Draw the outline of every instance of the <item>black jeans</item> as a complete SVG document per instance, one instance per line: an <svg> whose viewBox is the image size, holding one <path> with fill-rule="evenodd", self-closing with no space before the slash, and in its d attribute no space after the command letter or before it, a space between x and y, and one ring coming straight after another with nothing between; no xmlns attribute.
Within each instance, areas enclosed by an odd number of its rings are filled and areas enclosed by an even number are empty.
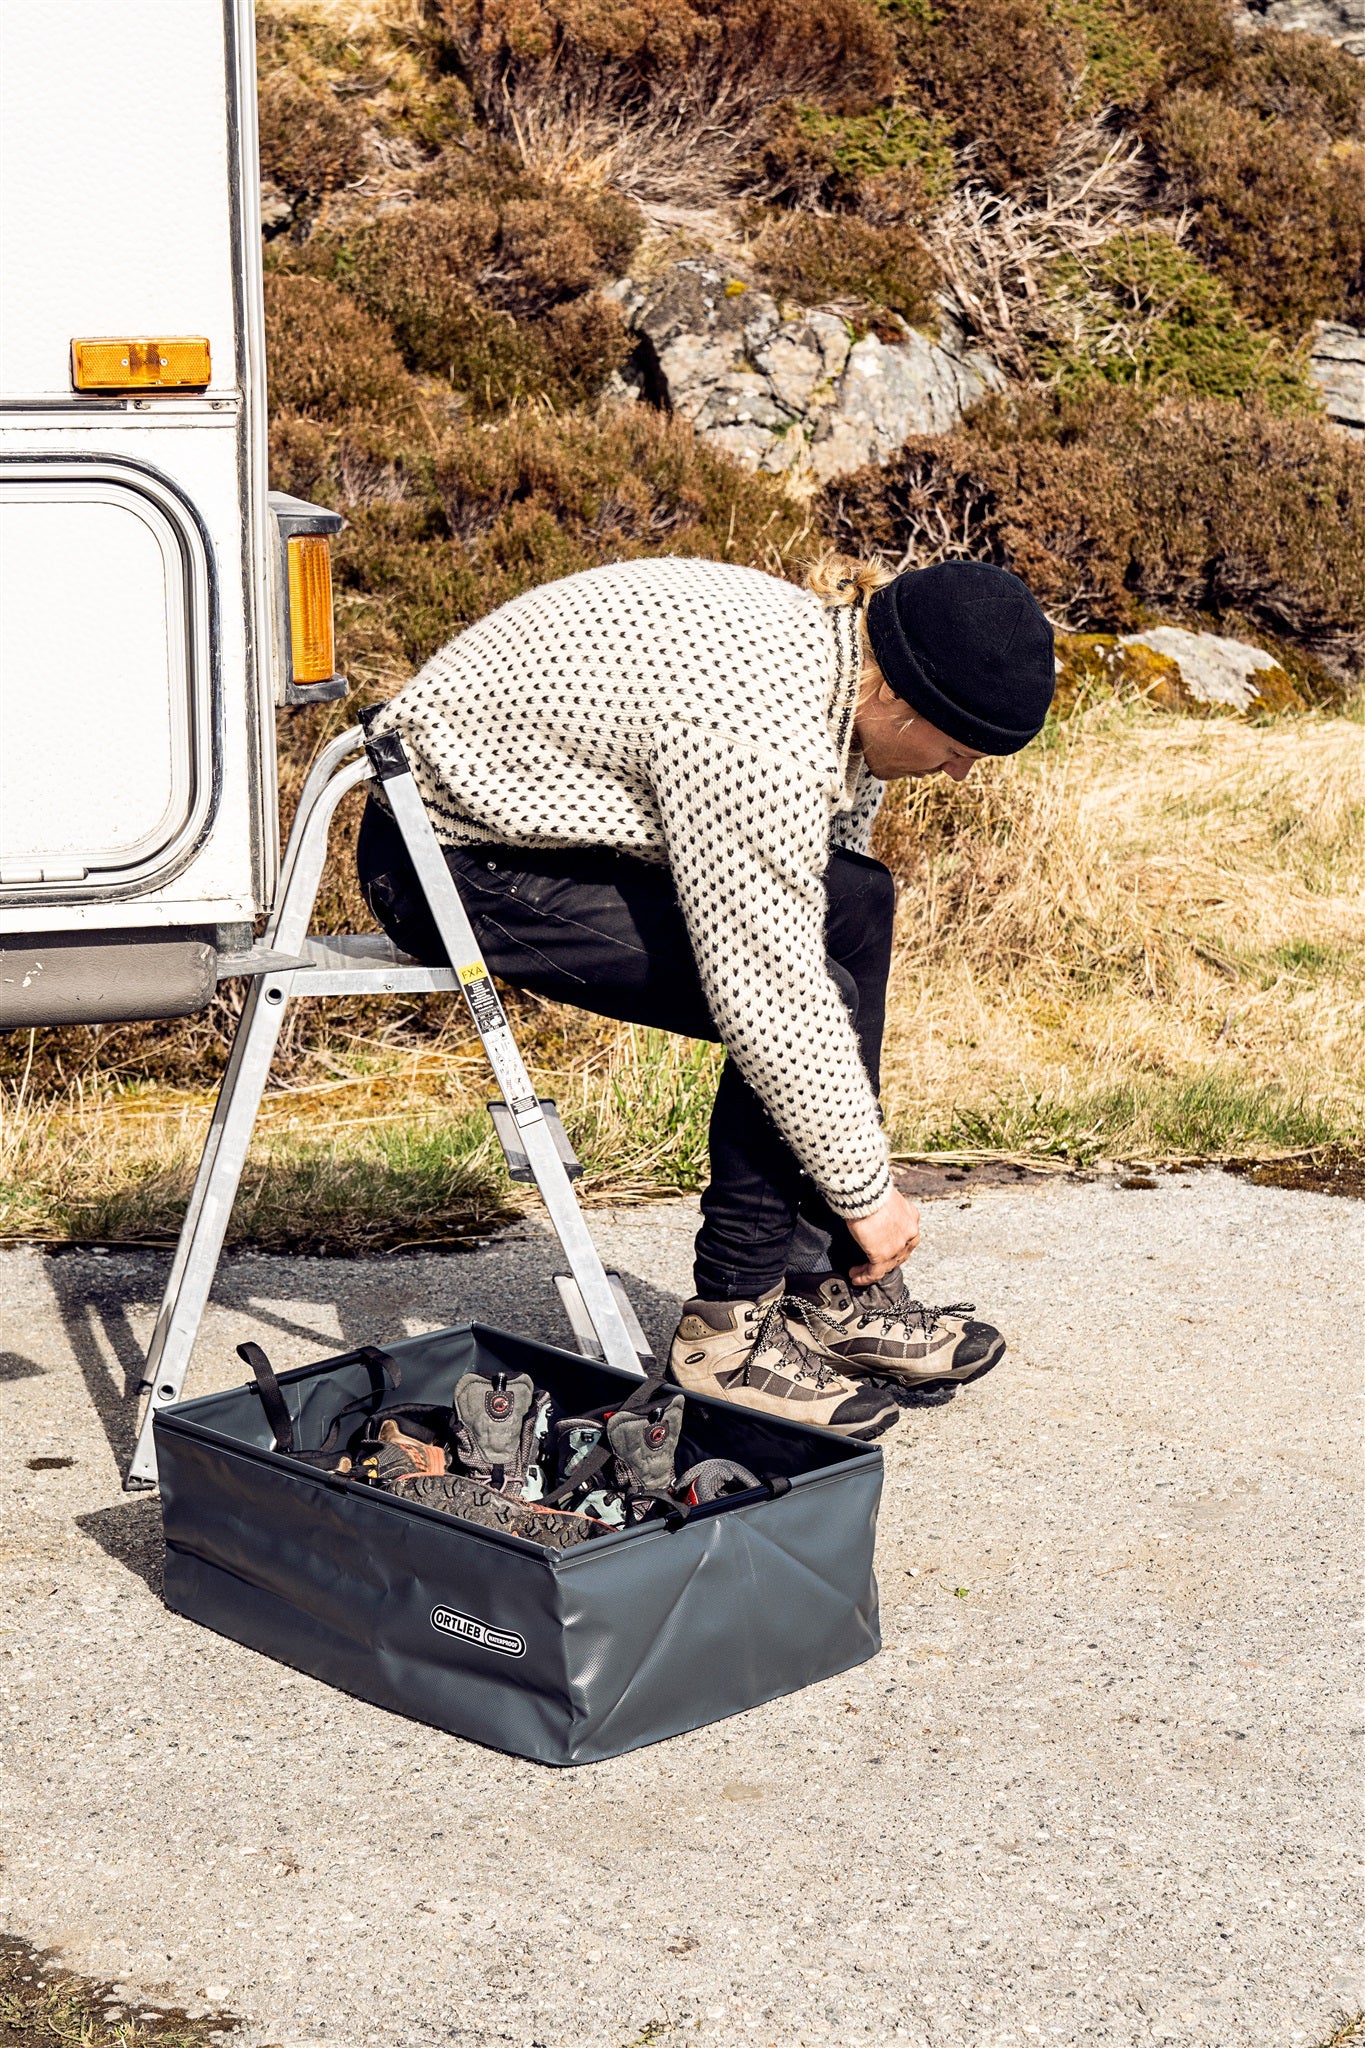
<svg viewBox="0 0 1365 2048"><path fill-rule="evenodd" d="M507 983L601 1015L706 1040L718 1041L668 868L603 850L543 851L489 846L446 850L446 858L488 965ZM753 1299L779 1282L792 1266L824 1262L811 1251L829 1238L829 1264L844 1271L861 1256L846 1226L828 1207L732 1061L727 1060L720 1079L709 1129L711 1181L701 1200L703 1223L696 1241L695 1288L705 1301ZM874 1092L878 1087L895 898L894 883L885 865L855 853L835 850L827 867L827 966L847 1004ZM362 822L357 859L361 884L376 920L401 947L428 962L445 962L443 949L394 819L371 799Z"/></svg>

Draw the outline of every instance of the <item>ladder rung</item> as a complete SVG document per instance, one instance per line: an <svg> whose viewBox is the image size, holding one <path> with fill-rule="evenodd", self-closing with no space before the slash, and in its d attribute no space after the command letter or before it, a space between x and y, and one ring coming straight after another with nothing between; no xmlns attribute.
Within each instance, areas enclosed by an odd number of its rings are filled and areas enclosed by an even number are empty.
<svg viewBox="0 0 1365 2048"><path fill-rule="evenodd" d="M554 1281L573 1331L577 1347L583 1355L600 1360L605 1355L575 1280L568 1274L556 1274ZM608 1272L607 1277L631 1343L647 1372L656 1366L655 1357L618 1272Z"/></svg>
<svg viewBox="0 0 1365 2048"><path fill-rule="evenodd" d="M535 1175L529 1157L522 1143L514 1115L502 1099L494 1099L487 1104L495 1131L505 1155L510 1178L516 1182L534 1183ZM570 1143L552 1099L540 1099L540 1105L559 1156L571 1181L582 1176L583 1168Z"/></svg>

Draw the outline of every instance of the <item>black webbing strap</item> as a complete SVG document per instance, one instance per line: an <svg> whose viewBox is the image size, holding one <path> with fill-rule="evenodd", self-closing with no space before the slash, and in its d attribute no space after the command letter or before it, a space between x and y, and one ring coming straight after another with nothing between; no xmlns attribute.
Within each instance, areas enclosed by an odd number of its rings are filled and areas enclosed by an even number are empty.
<svg viewBox="0 0 1365 2048"><path fill-rule="evenodd" d="M608 1414L645 1411L666 1388L670 1394L681 1391L661 1375L644 1382L627 1397L602 1411L603 1432L599 1442L576 1463L569 1474L538 1505L554 1508L572 1495L587 1481L601 1473L613 1455L605 1430L605 1419Z"/></svg>
<svg viewBox="0 0 1365 2048"><path fill-rule="evenodd" d="M251 1369L255 1378L263 1410L277 1450L286 1455L292 1454L294 1449L293 1423L269 1358L258 1344L248 1341L237 1346L237 1354Z"/></svg>
<svg viewBox="0 0 1365 2048"><path fill-rule="evenodd" d="M283 1455L335 1463L330 1453L338 1433L339 1417L335 1419L322 1450L317 1452L302 1452L295 1444L293 1423L275 1372L267 1355L257 1343L249 1341L237 1346L237 1354L252 1370L265 1416L272 1433L275 1449ZM401 1383L401 1370L397 1362L376 1346L364 1346L353 1354L354 1359L380 1374L395 1388ZM350 1409L363 1408L370 1396L349 1404Z"/></svg>

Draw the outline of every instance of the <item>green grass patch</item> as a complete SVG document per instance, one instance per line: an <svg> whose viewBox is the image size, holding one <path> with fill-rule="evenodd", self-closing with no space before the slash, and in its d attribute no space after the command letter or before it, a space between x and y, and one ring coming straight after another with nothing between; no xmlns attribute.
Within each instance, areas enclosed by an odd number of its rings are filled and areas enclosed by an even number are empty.
<svg viewBox="0 0 1365 2048"><path fill-rule="evenodd" d="M1065 1094L1023 1092L983 1105L954 1109L946 1120L914 1136L913 1147L900 1135L905 1149L928 1151L983 1150L1057 1157L1085 1165L1103 1157L1190 1157L1227 1158L1264 1151L1296 1151L1358 1141L1360 1123L1320 1100L1248 1083L1240 1076L1212 1071L1186 1081L1126 1081L1114 1086Z"/></svg>
<svg viewBox="0 0 1365 2048"><path fill-rule="evenodd" d="M1347 963L1342 949L1304 938L1296 938L1274 949L1271 958L1276 966L1291 973L1313 977L1335 973Z"/></svg>
<svg viewBox="0 0 1365 2048"><path fill-rule="evenodd" d="M800 134L827 155L833 172L849 186L890 171L916 170L922 178L927 201L940 202L952 188L956 171L949 124L940 116L903 105L884 106L866 114L834 115L814 103L802 102L793 111Z"/></svg>
<svg viewBox="0 0 1365 2048"><path fill-rule="evenodd" d="M1262 398L1275 412L1318 411L1321 402L1301 357L1291 354L1277 335L1259 330L1239 310L1227 286L1163 231L1147 228L1119 233L1086 259L1063 257L1053 267L1049 284L1051 336L1036 351L1039 373L1063 391L1076 392L1095 379L1118 385L1218 399Z"/></svg>

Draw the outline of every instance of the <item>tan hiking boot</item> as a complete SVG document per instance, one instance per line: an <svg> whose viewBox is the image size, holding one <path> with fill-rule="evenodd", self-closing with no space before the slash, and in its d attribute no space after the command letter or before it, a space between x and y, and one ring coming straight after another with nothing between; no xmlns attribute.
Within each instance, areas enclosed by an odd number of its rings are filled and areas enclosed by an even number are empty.
<svg viewBox="0 0 1365 2048"><path fill-rule="evenodd" d="M797 1275L787 1285L788 1314L796 1314L809 1337L846 1373L878 1375L918 1396L950 1399L959 1384L979 1378L999 1362L1007 1346L995 1327L975 1320L973 1304L933 1307L912 1299L898 1271L878 1283L859 1288L838 1273Z"/></svg>
<svg viewBox="0 0 1365 2048"><path fill-rule="evenodd" d="M758 1300L714 1304L695 1299L685 1304L670 1355L669 1374L683 1389L862 1439L874 1438L890 1428L901 1414L900 1402L892 1391L869 1380L849 1380L817 1348L797 1335L783 1315L783 1287L779 1285Z"/></svg>

